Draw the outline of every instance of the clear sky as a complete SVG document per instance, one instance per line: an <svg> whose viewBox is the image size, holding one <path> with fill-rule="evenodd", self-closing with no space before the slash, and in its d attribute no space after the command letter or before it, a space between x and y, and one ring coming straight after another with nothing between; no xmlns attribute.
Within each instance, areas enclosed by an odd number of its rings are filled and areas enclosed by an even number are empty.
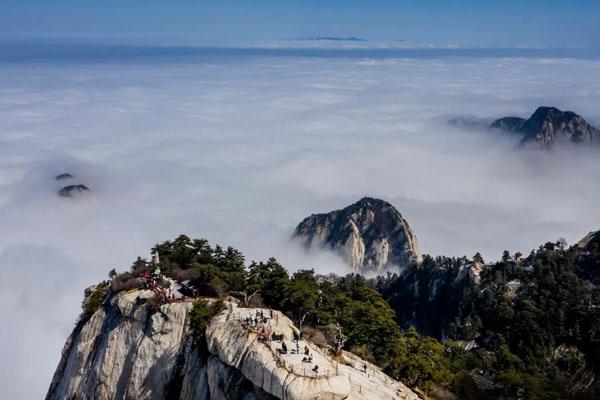
<svg viewBox="0 0 600 400"><path fill-rule="evenodd" d="M204 45L233 45L266 44L276 40L321 36L356 36L376 42L405 40L410 43L472 46L593 47L600 41L600 0L504 0L500 1L474 0L415 0L409 1L359 0L240 0L236 1L216 0L2 0L0 4L0 38L6 42L16 38L55 40Z"/></svg>

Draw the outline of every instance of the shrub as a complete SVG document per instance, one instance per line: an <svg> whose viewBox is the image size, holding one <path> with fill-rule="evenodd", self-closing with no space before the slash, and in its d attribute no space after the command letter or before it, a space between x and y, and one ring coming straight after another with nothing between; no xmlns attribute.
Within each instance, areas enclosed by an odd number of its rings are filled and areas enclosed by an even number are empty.
<svg viewBox="0 0 600 400"><path fill-rule="evenodd" d="M349 351L352 353L367 361L374 362L375 358L372 353L366 345L357 345L349 347Z"/></svg>
<svg viewBox="0 0 600 400"><path fill-rule="evenodd" d="M108 286L107 282L103 281L95 287L89 295L86 292L86 296L82 304L83 314L84 318L89 317L95 313L101 306L108 293Z"/></svg>
<svg viewBox="0 0 600 400"><path fill-rule="evenodd" d="M195 269L188 269L174 268L171 272L172 275L175 280L182 281L189 280L193 280L197 279L201 277L201 272Z"/></svg>
<svg viewBox="0 0 600 400"><path fill-rule="evenodd" d="M246 307L253 308L266 308L262 297L260 294L255 294L257 295L252 296L245 305Z"/></svg>
<svg viewBox="0 0 600 400"><path fill-rule="evenodd" d="M130 272L126 272L119 275L114 278L111 283L110 288L113 292L117 293L122 291L126 291L132 289L138 289L143 287L143 283L142 279L137 276L139 275Z"/></svg>
<svg viewBox="0 0 600 400"><path fill-rule="evenodd" d="M302 327L302 331L305 337L313 343L320 347L326 347L330 345L327 339L325 334L321 331L317 329L306 325Z"/></svg>
<svg viewBox="0 0 600 400"><path fill-rule="evenodd" d="M161 301L156 297L151 297L146 300L146 303L148 307L149 312L152 314L157 312L160 311L161 303Z"/></svg>
<svg viewBox="0 0 600 400"><path fill-rule="evenodd" d="M212 318L219 313L225 308L224 303L220 300L209 302L201 299L194 302L190 315L190 327L194 345L199 351L202 356L208 356L208 350L206 340L206 329Z"/></svg>

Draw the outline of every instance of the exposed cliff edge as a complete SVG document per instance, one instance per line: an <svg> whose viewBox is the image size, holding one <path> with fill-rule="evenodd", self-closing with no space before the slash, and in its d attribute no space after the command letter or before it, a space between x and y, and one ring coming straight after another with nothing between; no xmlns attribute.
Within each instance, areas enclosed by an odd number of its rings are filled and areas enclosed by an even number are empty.
<svg viewBox="0 0 600 400"><path fill-rule="evenodd" d="M540 107L527 119L516 117L507 117L496 120L491 124L491 128L510 132L522 136L521 145L534 146L546 149L550 149L557 144L564 144L566 143L584 145L596 145L600 143L600 131L592 126L581 116L571 111L562 111L554 107Z"/></svg>
<svg viewBox="0 0 600 400"><path fill-rule="evenodd" d="M343 209L321 214L315 214L303 220L294 231L293 238L301 240L307 249L330 249L338 254L357 272L369 274L385 272L396 267L405 267L418 258L419 254L416 238L407 222L397 210L387 201L366 197Z"/></svg>
<svg viewBox="0 0 600 400"><path fill-rule="evenodd" d="M282 343L274 340L266 343L259 340L261 333L244 322L247 317L256 314L257 309L241 308L233 302L226 302L226 309L211 320L206 331L206 337L209 355L203 357L194 346L190 329L189 317L193 303L189 301L174 302L160 305L157 311L148 300L155 296L151 290L133 290L110 295L99 309L87 319L80 321L66 342L63 353L46 398L55 399L275 399L418 399L417 395L402 384L385 375L375 366L345 351L336 362L311 342L300 340L299 347L307 346L313 356L312 364L302 362L303 354L278 354L277 349ZM291 349L297 329L288 318L278 311L260 310L268 319L267 325L274 337L283 339ZM313 371L314 365L319 365L318 371Z"/></svg>
<svg viewBox="0 0 600 400"><path fill-rule="evenodd" d="M600 247L600 231L593 231L588 234L578 242L576 245L579 249L583 250L592 251L594 247Z"/></svg>
<svg viewBox="0 0 600 400"><path fill-rule="evenodd" d="M597 286L600 286L600 264L598 261L598 254L600 251L600 231L596 231L588 234L575 245L573 249L576 255L574 266L574 272L581 278Z"/></svg>

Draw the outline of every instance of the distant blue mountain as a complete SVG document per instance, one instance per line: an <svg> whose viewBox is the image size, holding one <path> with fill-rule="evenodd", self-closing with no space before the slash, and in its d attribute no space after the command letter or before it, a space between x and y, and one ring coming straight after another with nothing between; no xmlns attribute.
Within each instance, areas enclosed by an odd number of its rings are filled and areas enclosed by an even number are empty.
<svg viewBox="0 0 600 400"><path fill-rule="evenodd" d="M354 36L348 37L326 36L320 36L318 37L300 38L297 40L316 41L339 41L360 42L366 42L367 40L362 38L352 37Z"/></svg>

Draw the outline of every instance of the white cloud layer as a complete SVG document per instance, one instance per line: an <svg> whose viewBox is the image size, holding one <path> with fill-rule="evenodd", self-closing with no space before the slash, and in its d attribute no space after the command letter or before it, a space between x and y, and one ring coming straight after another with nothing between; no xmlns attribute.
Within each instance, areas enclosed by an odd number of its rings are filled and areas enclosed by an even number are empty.
<svg viewBox="0 0 600 400"><path fill-rule="evenodd" d="M481 253L496 260L503 249L526 252L542 242L564 236L570 243L600 227L600 159L597 152L528 152L515 149L515 141L476 131L462 131L444 124L453 115L471 115L487 119L512 114L527 115L540 105L551 105L579 112L592 121L600 121L600 62L587 60L527 59L354 59L217 57L205 60L148 63L110 62L0 64L0 297L3 302L0 315L4 327L0 347L0 399L30 399L44 396L63 344L77 317L83 287L103 278L110 268L126 269L137 255L146 255L153 244L184 233L241 249L249 260L276 256L290 269L315 266L321 271L346 272L338 258L327 254L307 256L286 240L296 224L308 214L342 207L366 195L383 197L395 204L415 229L423 253L457 255ZM92 189L92 194L75 199L58 198L54 175L68 171Z"/></svg>

